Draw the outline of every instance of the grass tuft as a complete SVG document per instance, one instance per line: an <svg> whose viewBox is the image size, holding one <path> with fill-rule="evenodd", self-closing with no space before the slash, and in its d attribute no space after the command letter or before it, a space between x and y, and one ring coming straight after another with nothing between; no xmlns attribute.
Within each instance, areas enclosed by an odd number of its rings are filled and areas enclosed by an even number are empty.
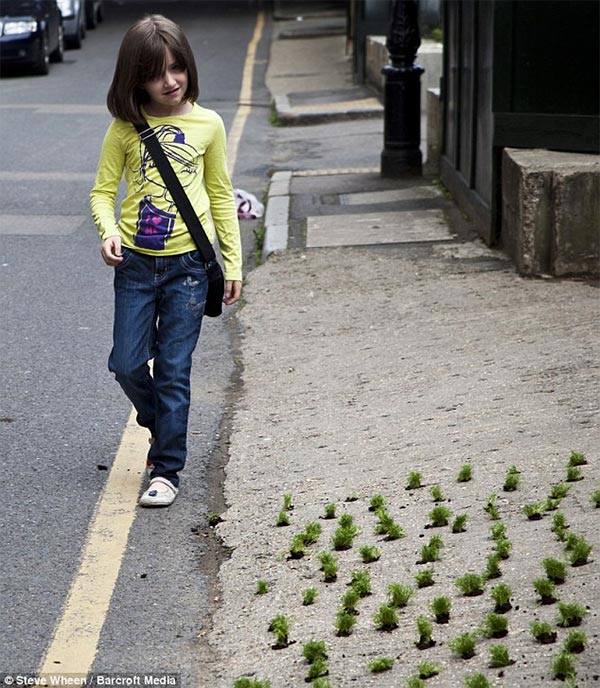
<svg viewBox="0 0 600 688"><path fill-rule="evenodd" d="M418 489L422 487L422 476L420 472L412 471L408 477L406 489L411 490Z"/></svg>
<svg viewBox="0 0 600 688"><path fill-rule="evenodd" d="M373 673L380 673L392 669L395 660L389 657L381 657L377 659L372 661L368 665L369 670Z"/></svg>
<svg viewBox="0 0 600 688"><path fill-rule="evenodd" d="M457 478L457 482L469 482L472 478L472 465L468 464L461 465Z"/></svg>
<svg viewBox="0 0 600 688"><path fill-rule="evenodd" d="M453 638L449 644L451 650L463 659L469 659L475 655L476 642L476 638L475 634L466 632L468 633L463 633Z"/></svg>
<svg viewBox="0 0 600 688"><path fill-rule="evenodd" d="M575 678L576 675L575 660L574 656L570 653L563 650L557 655L555 657L552 662L552 673L554 678L564 681L569 678Z"/></svg>
<svg viewBox="0 0 600 688"><path fill-rule="evenodd" d="M455 517L452 525L451 530L454 534L462 533L466 531L466 523L468 518L466 514L460 514Z"/></svg>
<svg viewBox="0 0 600 688"><path fill-rule="evenodd" d="M314 603L318 595L318 591L316 587L311 587L304 591L303 596L303 603L302 601L303 606L308 606Z"/></svg>
<svg viewBox="0 0 600 688"><path fill-rule="evenodd" d="M562 627L570 627L579 626L586 615L587 611L584 606L574 603L565 603L559 602L558 605L559 616L557 624Z"/></svg>
<svg viewBox="0 0 600 688"><path fill-rule="evenodd" d="M423 588L432 586L434 583L433 576L434 572L433 568L428 568L418 572L415 576L415 581L418 588Z"/></svg>
<svg viewBox="0 0 600 688"><path fill-rule="evenodd" d="M482 575L474 573L468 573L455 580L456 585L464 596L468 596L471 597L480 595L483 593L485 585L485 580Z"/></svg>
<svg viewBox="0 0 600 688"><path fill-rule="evenodd" d="M366 545L360 548L359 553L364 563L371 563L380 559L381 555L381 550L375 546Z"/></svg>
<svg viewBox="0 0 600 688"><path fill-rule="evenodd" d="M440 624L448 623L451 611L451 601L449 597L445 596L434 597L431 603L431 608L434 614L436 622Z"/></svg>
<svg viewBox="0 0 600 688"><path fill-rule="evenodd" d="M490 668L502 668L514 664L514 660L510 659L508 648L505 645L499 644L490 647Z"/></svg>
<svg viewBox="0 0 600 688"><path fill-rule="evenodd" d="M375 612L374 619L375 625L378 630L387 631L392 631L398 627L398 615L395 608L389 605L381 605L376 613Z"/></svg>
<svg viewBox="0 0 600 688"><path fill-rule="evenodd" d="M536 621L531 623L530 627L532 635L536 641L542 644L551 644L555 642L557 638L557 634L548 622L542 622Z"/></svg>

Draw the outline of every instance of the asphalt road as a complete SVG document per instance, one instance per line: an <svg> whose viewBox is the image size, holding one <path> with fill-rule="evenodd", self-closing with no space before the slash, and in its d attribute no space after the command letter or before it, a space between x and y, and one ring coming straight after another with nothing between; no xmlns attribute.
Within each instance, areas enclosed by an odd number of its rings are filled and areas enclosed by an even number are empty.
<svg viewBox="0 0 600 688"><path fill-rule="evenodd" d="M88 198L102 139L110 120L104 101L120 40L127 27L145 12L161 12L182 24L195 51L200 74L201 104L219 110L228 129L236 112L246 50L256 24L257 4L251 2L127 2L105 5L105 22L89 34L81 51L67 51L63 64L53 65L47 78L11 74L0 79L0 400L1 509L0 672L35 672L44 656L77 568L88 527L131 408L105 366L111 343L112 309L112 273L99 259L99 241L88 212ZM230 316L205 323L193 374L193 401L190 422L190 456L183 477L181 495L171 509L137 513L92 670L99 672L179 672L184 685L211 685L206 666L211 661L201 637L210 617L219 552L205 525L205 514L220 507L220 468L226 457L227 416L236 397L236 321ZM263 85L268 45L268 24L258 48L254 71L253 108L244 132L234 176L234 185L263 195L269 165L268 98ZM252 223L243 223L245 253L252 252Z"/></svg>

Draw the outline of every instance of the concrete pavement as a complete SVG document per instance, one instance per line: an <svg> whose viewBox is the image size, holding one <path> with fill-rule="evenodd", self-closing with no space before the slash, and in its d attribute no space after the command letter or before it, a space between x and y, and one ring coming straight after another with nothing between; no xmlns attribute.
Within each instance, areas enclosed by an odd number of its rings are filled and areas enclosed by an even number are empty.
<svg viewBox="0 0 600 688"><path fill-rule="evenodd" d="M274 177L265 220L277 229L276 251L247 277L244 306L239 311L241 355L243 359L242 392L232 421L225 490L228 507L217 530L231 554L220 570L221 604L208 639L217 658L207 687L226 688L243 676L270 682L272 688L304 685L310 669L301 649L311 638L327 643L329 686L397 688L418 674L418 665L427 660L439 666L440 674L426 682L430 688L456 688L480 671L492 685L519 688L553 685L551 665L571 629L556 626L557 604L540 605L532 581L544 575L543 560L551 556L567 563L567 581L556 589L560 602L581 604L588 611L580 628L587 636L587 649L574 658L578 687L598 685L599 517L590 495L600 488L598 410L598 289L590 281L522 280L502 253L485 248L434 179L382 180L377 171L382 142L380 118L350 120L345 114L341 121L278 129ZM587 564L575 567L551 528L556 511L546 511L540 520L527 520L522 506L546 500L553 486L565 480L571 451L583 453L588 461L558 507L571 529L594 547ZM478 635L475 657L464 661L449 645L458 634L479 629L494 606L490 589L500 581L512 587L507 635L499 641ZM469 572L483 573L496 545L490 534L492 501L513 549L500 563L501 579L487 581L482 596L461 595L455 580ZM351 634L338 636L336 619L354 570L370 574L372 594L359 601ZM414 590L393 631L378 631L374 616L387 599L391 582L409 586ZM431 528L434 484L439 486L451 515L467 515L466 533L452 533L449 526ZM335 551L332 540L340 520L323 519L326 504L335 504L336 515L349 514L359 530L350 549ZM381 495L405 536L394 540L374 532L379 518L368 509L372 496ZM316 34L309 47L314 80L318 81L318 61L330 63L331 36ZM290 541L316 521L322 532L301 558L290 557ZM557 643L543 646L531 638L530 623L549 621L558 633ZM289 646L276 650L269 625L278 614L289 619ZM449 596L453 608L449 624L434 624L430 603L438 596ZM431 620L435 645L425 651L416 648L418 616ZM337 580L325 583L318 554L328 551L338 558ZM504 643L514 664L503 668L490 668L490 646ZM422 547L436 534L443 539L438 562L421 564ZM281 40L275 30L269 72L283 74ZM286 494L293 496L289 527L275 526ZM297 89L306 65L299 59L284 65ZM367 665L382 655L396 660L389 671L374 674ZM520 485L514 493L502 490L512 464L520 471ZM378 561L363 563L359 549L369 544L381 550ZM432 567L434 586L417 589L415 575ZM423 488L406 490L408 475L421 472ZM458 472L466 463L472 467L472 480L458 483ZM315 604L302 605L307 588L318 590ZM256 594L257 580L267 581L268 593ZM349 86L341 76L339 91Z"/></svg>

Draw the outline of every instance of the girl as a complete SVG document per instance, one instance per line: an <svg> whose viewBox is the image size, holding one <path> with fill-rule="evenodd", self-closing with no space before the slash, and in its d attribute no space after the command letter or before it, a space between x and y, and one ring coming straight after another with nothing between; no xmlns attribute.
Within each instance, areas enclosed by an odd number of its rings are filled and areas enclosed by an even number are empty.
<svg viewBox="0 0 600 688"><path fill-rule="evenodd" d="M207 289L206 269L192 238L133 124L146 119L155 132L211 240L216 232L225 267L225 305L235 304L241 296L241 242L232 187L227 171L225 134L222 119L214 112L196 105L199 90L196 66L191 49L181 28L161 15L149 15L128 29L119 51L115 72L107 97L108 109L115 118L109 127L102 147L95 183L91 193L91 211L102 240L101 255L107 265L114 267L115 306L112 350L108 366L137 411L137 422L151 432L150 447L147 462L152 480L140 499L140 506L169 506L177 496L180 472L185 465L192 354L199 337ZM127 188L118 223L115 219L116 194L124 171ZM147 362L154 358L152 374Z"/></svg>

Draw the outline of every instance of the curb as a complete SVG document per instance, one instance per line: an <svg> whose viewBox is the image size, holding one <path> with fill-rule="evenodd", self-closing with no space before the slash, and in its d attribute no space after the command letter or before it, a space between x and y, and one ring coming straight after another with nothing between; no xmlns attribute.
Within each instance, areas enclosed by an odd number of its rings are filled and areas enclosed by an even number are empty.
<svg viewBox="0 0 600 688"><path fill-rule="evenodd" d="M382 117L384 109L380 102L374 97L369 97L359 100L325 104L300 106L292 107L286 95L279 95L274 97L275 110L278 123L283 126L293 126L319 124L327 122Z"/></svg>
<svg viewBox="0 0 600 688"><path fill-rule="evenodd" d="M287 250L289 228L288 224L290 201L290 191L292 175L292 171L278 171L273 174L269 187L267 197L265 220L265 234L262 253L262 261L265 262L272 253L283 251Z"/></svg>

